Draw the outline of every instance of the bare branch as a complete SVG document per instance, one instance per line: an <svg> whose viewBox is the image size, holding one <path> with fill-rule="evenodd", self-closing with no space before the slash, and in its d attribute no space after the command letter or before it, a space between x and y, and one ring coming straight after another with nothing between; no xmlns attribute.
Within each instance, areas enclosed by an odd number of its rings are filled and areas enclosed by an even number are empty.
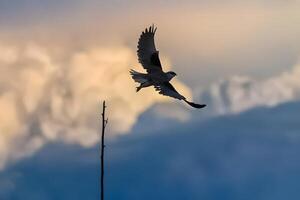
<svg viewBox="0 0 300 200"><path fill-rule="evenodd" d="M104 151L105 145L104 140L105 132L105 128L108 122L108 118L105 119L105 110L106 108L105 101L103 101L102 110L102 127L101 144L101 175L100 179L101 189L101 200L104 200Z"/></svg>

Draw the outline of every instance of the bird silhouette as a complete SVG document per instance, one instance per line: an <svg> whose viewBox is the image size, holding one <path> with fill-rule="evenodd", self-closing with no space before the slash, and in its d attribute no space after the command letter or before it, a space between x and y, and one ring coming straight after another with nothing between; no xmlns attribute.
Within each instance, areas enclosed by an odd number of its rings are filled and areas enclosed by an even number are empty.
<svg viewBox="0 0 300 200"><path fill-rule="evenodd" d="M137 92L146 87L154 86L155 90L160 94L184 101L191 106L195 108L202 108L207 105L202 104L198 104L188 101L184 96L177 92L177 91L170 82L172 78L174 78L177 74L172 71L164 72L159 58L159 52L155 47L154 37L156 32L157 28L153 25L145 29L140 36L138 43L137 49L138 61L148 73L141 73L131 69L130 73L134 81L140 84L136 89Z"/></svg>

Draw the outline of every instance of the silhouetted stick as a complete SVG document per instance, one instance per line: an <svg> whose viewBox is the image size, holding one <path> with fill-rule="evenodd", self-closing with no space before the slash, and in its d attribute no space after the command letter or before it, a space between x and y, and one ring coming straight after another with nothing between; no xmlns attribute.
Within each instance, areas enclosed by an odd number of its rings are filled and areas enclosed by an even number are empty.
<svg viewBox="0 0 300 200"><path fill-rule="evenodd" d="M105 146L104 139L105 132L105 128L108 122L108 119L105 119L105 107L106 109L105 101L103 101L102 114L102 127L101 144L101 182L100 180L101 184L101 200L104 200L104 150Z"/></svg>

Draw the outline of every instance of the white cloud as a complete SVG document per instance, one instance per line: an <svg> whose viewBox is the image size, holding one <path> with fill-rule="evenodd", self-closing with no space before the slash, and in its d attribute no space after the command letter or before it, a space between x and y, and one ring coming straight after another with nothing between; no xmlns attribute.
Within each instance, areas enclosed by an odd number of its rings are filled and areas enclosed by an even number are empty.
<svg viewBox="0 0 300 200"><path fill-rule="evenodd" d="M152 90L144 89L139 93L135 93L135 85L129 74L129 69L135 67L141 69L136 61L136 56L134 52L125 46L109 47L95 47L80 51L65 52L62 56L38 45L29 44L22 46L7 46L1 45L0 52L0 134L0 168L4 167L7 161L12 161L31 154L48 142L60 140L67 143L77 143L83 146L92 146L99 140L101 101L106 100L108 105L107 112L109 120L109 127L108 131L110 136L124 133L128 131L136 121L138 115L155 103L169 101L168 97L163 97ZM179 82L174 82L186 96L190 96L189 89ZM168 61L164 60L167 65Z"/></svg>
<svg viewBox="0 0 300 200"><path fill-rule="evenodd" d="M191 107L187 107L189 106L185 104L178 104L178 102L173 102L175 103L161 103L157 104L153 107L153 111L158 115L163 118L175 119L181 122L185 122L189 120L190 118L190 113Z"/></svg>
<svg viewBox="0 0 300 200"><path fill-rule="evenodd" d="M137 116L156 102L163 102L168 99L157 95L148 88L137 94L134 90L134 84L127 74L130 67L138 66L134 51L120 44L126 44L136 47L136 40L141 30L153 22L158 26L157 45L162 55L168 55L172 60L180 77L196 89L200 85L205 87L220 77L226 78L234 74L243 74L263 78L269 77L284 70L286 65L291 65L299 53L299 3L295 1L280 3L261 1L248 2L232 1L224 3L217 1L207 4L208 1L191 1L187 3L141 3L133 2L124 6L121 1L111 6L112 4L92 0L87 3L78 2L71 5L66 1L64 5L44 6L34 1L29 6L20 6L20 12L12 12L15 7L13 3L0 13L5 20L0 20L3 28L0 32L1 41L14 44L0 44L0 166L8 160L12 160L28 155L48 141L59 140L89 146L95 143L98 138L97 131L99 124L100 100L104 99L108 100L109 128L114 135L126 132L135 122ZM259 105L273 105L296 98L299 93L298 85L299 66L295 70L261 82L248 77L237 77L216 84L206 93L214 100L206 109L214 108L217 113L240 112ZM170 113L167 107L157 106L157 112L161 115L187 121L189 115L183 110L177 108ZM188 89L178 82L178 90L187 96L191 96ZM27 44L29 40L40 45ZM123 21L136 21L130 25ZM157 10L154 16L152 10ZM57 10L56 6L62 8Z"/></svg>
<svg viewBox="0 0 300 200"><path fill-rule="evenodd" d="M300 65L296 65L291 71L282 73L278 76L273 77L262 81L255 80L248 77L236 76L230 79L221 81L212 85L209 90L206 91L201 94L202 98L205 98L210 100L215 113L220 114L233 113L237 113L259 106L275 106L281 103L293 100L296 100L300 98Z"/></svg>

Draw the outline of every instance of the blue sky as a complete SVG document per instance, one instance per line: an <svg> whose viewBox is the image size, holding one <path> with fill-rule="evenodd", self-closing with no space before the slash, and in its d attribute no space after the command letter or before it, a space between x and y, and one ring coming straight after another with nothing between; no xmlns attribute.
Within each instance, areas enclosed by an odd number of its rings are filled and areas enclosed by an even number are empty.
<svg viewBox="0 0 300 200"><path fill-rule="evenodd" d="M72 162L76 162L73 170L77 173L80 180L93 181L97 171L84 177L84 172L98 167L94 149L99 140L99 101L107 99L109 120L108 139L112 145L112 157L108 168L121 174L119 166L128 170L124 177L133 175L132 164L140 166L142 176L131 183L141 188L135 197L134 190L111 173L111 198L136 198L148 194L153 174L148 174L147 162L143 158L149 154L158 159L154 161L155 169L162 172L174 169L174 173L166 177L162 175L162 184L156 195L166 195L165 199L173 199L165 191L178 191L178 179L186 183L177 193L188 199L199 197L210 199L219 199L212 194L217 190L227 198L239 199L243 195L249 195L249 199L266 199L280 196L290 190L282 184L288 185L295 198L300 195L292 189L297 181L289 174L282 176L287 169L297 172L299 161L293 157L298 150L296 146L298 130L295 111L298 107L300 95L300 54L299 1L184 1L153 1L149 2L133 1L45 1L29 0L20 2L4 0L0 2L0 105L0 187L0 197L8 199L20 199L12 193L33 195L33 188L45 178L53 191L40 186L44 200L62 198L55 192L59 191L43 172L34 174L46 163L51 166L50 172L63 172ZM136 44L140 33L153 22L158 28L155 39L164 68L176 71L178 75L172 82L181 93L197 102L205 103L209 106L199 112L189 108L177 101L159 95L150 87L136 94L135 85L127 73L132 68L142 72L136 56ZM164 150L172 152L176 158L158 152L148 153L152 149L147 143L150 137L154 144L160 141L166 145ZM288 160L285 164L283 157L277 168L269 173L266 168L276 165L276 155L287 156ZM137 160L125 160L127 153L135 150L140 152ZM78 191L81 196L98 189L94 185ZM32 171L34 178L31 184L24 184L25 174ZM234 172L241 168L238 176L225 167L229 161L235 163ZM187 149L180 149L180 138L186 135ZM274 182L269 190L263 187L265 175L268 181ZM198 186L206 183L208 177L211 181L198 193ZM269 159L262 159L256 148L260 149ZM181 173L190 169L192 174L185 178ZM80 156L64 158L64 151L67 155L75 153ZM174 162L178 157L187 159L180 164ZM62 192L69 196L70 187L65 187ZM77 188L82 186L71 181L65 184L74 184ZM56 167L57 160L67 160ZM253 163L253 170L243 162ZM235 149L229 152L224 151L225 147ZM221 144L213 150L211 144ZM219 158L227 155L228 161ZM198 155L201 149L207 153ZM277 188L277 194L269 193ZM34 166L36 162L43 164ZM212 172L207 170L212 166ZM132 150L128 145L133 144ZM166 164L164 160L172 162Z"/></svg>
<svg viewBox="0 0 300 200"><path fill-rule="evenodd" d="M195 199L284 199L288 195L288 199L298 199L300 194L298 189L299 171L300 160L298 155L299 149L299 125L297 115L299 107L299 102L291 102L272 108L261 108L248 111L238 115L232 115L215 118L204 122L196 118L193 122L181 125L175 122L169 122L170 126L159 131L144 133L134 127L134 133L121 137L117 140L107 142L106 155L106 194L108 199L174 199L178 198ZM29 199L99 199L98 183L99 173L98 146L84 149L77 145L66 145L62 143L51 143L33 156L10 166L0 174L1 179L0 183L2 189L0 195L1 199L20 199L25 197Z"/></svg>

